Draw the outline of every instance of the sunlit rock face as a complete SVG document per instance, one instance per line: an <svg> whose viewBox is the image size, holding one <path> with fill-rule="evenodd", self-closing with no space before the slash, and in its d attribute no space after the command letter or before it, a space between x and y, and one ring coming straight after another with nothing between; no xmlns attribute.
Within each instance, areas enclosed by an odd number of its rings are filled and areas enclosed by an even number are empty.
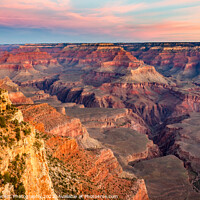
<svg viewBox="0 0 200 200"><path fill-rule="evenodd" d="M5 199L11 199L11 195L25 195L30 198L40 199L45 198L48 194L51 199L58 199L54 192L52 183L49 174L49 170L47 165L46 154L43 140L38 138L35 128L31 125L23 121L23 117L22 112L12 105L10 100L6 91L1 89L1 102L0 106L1 114L1 132L0 159L1 157L0 166L0 176L1 174L0 183L0 190L1 194L5 196Z"/></svg>

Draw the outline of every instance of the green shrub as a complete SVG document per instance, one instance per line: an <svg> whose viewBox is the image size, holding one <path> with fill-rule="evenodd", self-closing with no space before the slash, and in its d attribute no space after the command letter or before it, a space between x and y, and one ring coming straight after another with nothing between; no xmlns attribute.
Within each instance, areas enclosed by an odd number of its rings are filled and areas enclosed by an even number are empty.
<svg viewBox="0 0 200 200"><path fill-rule="evenodd" d="M22 156L25 157L28 155L25 153L23 153Z"/></svg>
<svg viewBox="0 0 200 200"><path fill-rule="evenodd" d="M15 160L18 161L19 161L20 156L19 155L18 153L15 157Z"/></svg>
<svg viewBox="0 0 200 200"><path fill-rule="evenodd" d="M9 104L6 105L6 110L10 110L11 109L11 105Z"/></svg>
<svg viewBox="0 0 200 200"><path fill-rule="evenodd" d="M25 195L25 188L22 182L20 183L18 183L20 184L16 187L15 192L17 195Z"/></svg>
<svg viewBox="0 0 200 200"><path fill-rule="evenodd" d="M15 136L18 142L21 138L20 132L20 128L18 126L14 131L16 132L16 136Z"/></svg>
<svg viewBox="0 0 200 200"><path fill-rule="evenodd" d="M16 176L13 177L12 176L10 182L13 183L11 184L15 186L17 184L18 180Z"/></svg>
<svg viewBox="0 0 200 200"><path fill-rule="evenodd" d="M4 176L3 174L4 184L9 183L11 179L10 174L9 172L5 172Z"/></svg>
<svg viewBox="0 0 200 200"><path fill-rule="evenodd" d="M13 119L13 125L14 123L17 127L19 124L19 122L16 118L14 121Z"/></svg>
<svg viewBox="0 0 200 200"><path fill-rule="evenodd" d="M4 141L7 143L8 141L9 136L3 136Z"/></svg>
<svg viewBox="0 0 200 200"><path fill-rule="evenodd" d="M36 140L33 145L34 148L39 151L41 146L42 146L41 142L40 142Z"/></svg>
<svg viewBox="0 0 200 200"><path fill-rule="evenodd" d="M4 117L0 116L0 126L1 128L5 128L6 126L6 121Z"/></svg>
<svg viewBox="0 0 200 200"><path fill-rule="evenodd" d="M14 143L15 139L13 138L9 138L9 144L11 147Z"/></svg>
<svg viewBox="0 0 200 200"><path fill-rule="evenodd" d="M24 125L28 124L24 121L20 122Z"/></svg>
<svg viewBox="0 0 200 200"><path fill-rule="evenodd" d="M36 132L35 136L38 140L40 137L40 136L39 132Z"/></svg>
<svg viewBox="0 0 200 200"><path fill-rule="evenodd" d="M23 131L25 136L28 135L30 135L31 131L31 129L29 127L28 129L24 129Z"/></svg>
<svg viewBox="0 0 200 200"><path fill-rule="evenodd" d="M13 131L18 132L20 132L20 128L18 127Z"/></svg>
<svg viewBox="0 0 200 200"><path fill-rule="evenodd" d="M15 160L11 162L15 171L17 168L17 161Z"/></svg>
<svg viewBox="0 0 200 200"><path fill-rule="evenodd" d="M15 136L18 142L21 138L20 132L16 132L16 136Z"/></svg>

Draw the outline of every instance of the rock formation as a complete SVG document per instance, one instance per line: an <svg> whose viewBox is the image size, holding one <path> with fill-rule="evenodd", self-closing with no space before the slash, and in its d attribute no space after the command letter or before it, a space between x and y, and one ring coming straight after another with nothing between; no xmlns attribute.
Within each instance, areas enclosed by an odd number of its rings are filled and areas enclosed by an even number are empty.
<svg viewBox="0 0 200 200"><path fill-rule="evenodd" d="M46 143L49 155L52 159L56 158L63 162L63 166L65 170L58 168L67 176L65 177L74 181L73 187L69 185L69 181L65 183L67 185L63 188L57 185L55 170L54 172L55 163L49 161L50 173L58 195L58 193L67 194L63 191L68 191L69 194L76 191L77 194L82 195L86 195L90 193L97 195L107 195L108 193L117 195L121 198L125 196L128 198L138 198L142 195L144 199L148 199L146 188L142 180L134 181L132 176L123 171L112 151L106 148L102 148L102 145L97 141L90 137L85 127L81 123L79 119L68 117L59 113L52 107L46 104L39 105L30 105L21 107L25 120L35 125L37 129L46 132L47 136ZM135 197L136 193L139 196Z"/></svg>
<svg viewBox="0 0 200 200"><path fill-rule="evenodd" d="M21 120L23 119L21 114L11 103L8 97L8 93L1 89L1 113L0 120L1 118L0 126L1 132L0 139L0 184L0 191L4 199L10 199L16 195L19 199L19 195L26 196L30 199L40 199L50 197L50 199L58 199L54 192L48 169L43 141L37 138L36 131L34 127L27 123Z"/></svg>

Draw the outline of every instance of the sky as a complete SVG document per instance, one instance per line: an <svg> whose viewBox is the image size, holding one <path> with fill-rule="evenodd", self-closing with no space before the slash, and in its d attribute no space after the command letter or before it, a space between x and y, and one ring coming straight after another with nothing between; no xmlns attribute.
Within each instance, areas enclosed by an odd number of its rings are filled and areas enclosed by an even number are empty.
<svg viewBox="0 0 200 200"><path fill-rule="evenodd" d="M200 0L0 0L0 44L12 44L35 43L88 42L147 42L192 41L200 42Z"/></svg>

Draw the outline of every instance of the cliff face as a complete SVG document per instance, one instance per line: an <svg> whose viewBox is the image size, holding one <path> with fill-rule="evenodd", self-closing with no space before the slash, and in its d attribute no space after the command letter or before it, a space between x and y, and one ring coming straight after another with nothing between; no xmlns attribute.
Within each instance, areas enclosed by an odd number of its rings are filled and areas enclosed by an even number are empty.
<svg viewBox="0 0 200 200"><path fill-rule="evenodd" d="M129 109L123 109L101 108L93 108L69 109L67 108L65 113L71 117L79 117L84 126L86 127L90 137L95 139L101 143L104 147L109 148L113 151L119 162L125 170L127 168L129 163L138 162L141 160L149 159L160 156L160 152L157 146L153 144L153 142L149 140L145 134L150 131L144 121L135 114Z"/></svg>
<svg viewBox="0 0 200 200"><path fill-rule="evenodd" d="M86 195L90 194L97 195L103 195L114 194L123 199L137 199L137 195L139 196L143 196L145 200L149 198L148 197L145 185L140 184L141 180L133 179L133 174L132 176L123 172L122 169L114 156L112 151L108 149L95 149L85 150L78 146L78 145L74 139L66 138L54 137L49 139L48 139L46 143L47 147L51 153L52 157L57 158L64 162L65 173L63 169L62 172L66 175L63 181L67 184L70 184L66 182L67 179L73 182L73 186L66 186L69 195L73 190L80 195ZM52 180L56 180L53 164L49 163ZM57 188L56 184L59 184L54 181L54 187ZM60 187L60 193L64 193L64 187L62 191Z"/></svg>
<svg viewBox="0 0 200 200"><path fill-rule="evenodd" d="M25 53L11 54L6 54L1 58L0 63L0 64L4 64L5 68L7 64L12 64L14 67L14 64L17 68L17 65L23 68L29 69L33 67L33 65L42 65L53 64L57 64L57 60L52 58L47 52L23 52Z"/></svg>
<svg viewBox="0 0 200 200"><path fill-rule="evenodd" d="M0 87L3 89L7 90L9 94L9 98L13 104L33 104L33 101L31 99L26 97L23 93L18 90L20 90L18 85L13 82L9 77L5 77L5 78L0 80Z"/></svg>
<svg viewBox="0 0 200 200"><path fill-rule="evenodd" d="M86 107L124 108L129 108L133 110L133 112L139 114L147 122L151 125L154 125L165 118L174 110L174 107L182 101L181 96L179 97L173 89L173 87L167 84L154 83L129 83L131 82L103 83L99 88L85 87L85 88L71 84L63 83L59 82L54 82L49 88L49 93L52 95L57 95L58 99L64 102L74 102L80 104L82 104ZM164 100L168 97L169 102Z"/></svg>
<svg viewBox="0 0 200 200"><path fill-rule="evenodd" d="M66 108L66 114L72 117L79 118L85 127L90 128L117 128L122 127L127 128L131 128L145 134L149 131L147 126L144 121L144 120L134 113L133 113L131 109L121 108L123 109L103 108Z"/></svg>
<svg viewBox="0 0 200 200"><path fill-rule="evenodd" d="M77 137L75 136L83 135L86 131L85 129L82 125L79 119L75 118L70 118L56 111L56 109L52 107L47 104L38 104L40 105L27 106L21 107L23 112L25 121L28 121L33 124L37 127L41 127L42 129L40 130L44 131L45 130L50 133L54 135L57 135L67 137Z"/></svg>
<svg viewBox="0 0 200 200"><path fill-rule="evenodd" d="M30 138L31 139L25 141L25 144L29 144L29 148L24 148L24 152L28 153L30 156L30 158L26 160L26 169L23 176L23 181L26 192L26 195L36 195L46 197L49 195L52 199L57 199L56 195L55 195L52 183L49 175L49 171L46 159L46 155L43 142L37 140L37 139L33 140Z"/></svg>
<svg viewBox="0 0 200 200"><path fill-rule="evenodd" d="M198 47L186 47L186 48L181 46L177 47L176 46L172 46L170 47L163 47L157 48L157 49L153 47L145 51L141 49L139 50L133 51L132 54L136 56L140 59L144 61L145 63L159 67L161 69L165 69L164 73L173 75L177 75L178 74L185 78L189 78L193 77L198 76L199 72L198 68L199 66L199 62L200 58L199 49Z"/></svg>
<svg viewBox="0 0 200 200"><path fill-rule="evenodd" d="M25 120L29 121L41 130L41 126L46 135L45 138L45 142L48 153L48 161L51 179L53 180L53 184L57 194L74 194L85 195L89 194L100 195L115 194L122 198L125 196L132 198L134 197L136 193L141 193L148 199L147 191L146 191L145 186L140 185L138 181L134 181L133 176L126 174L122 169L113 153L110 149L104 147L96 140L90 137L86 129L77 118L68 117L59 113L53 108L46 104L40 104L42 105L23 106L22 110ZM62 174L61 180L58 180L58 174ZM66 128L60 129L56 127L62 126Z"/></svg>
<svg viewBox="0 0 200 200"><path fill-rule="evenodd" d="M139 188L136 194L133 198L128 198L131 200L148 200L149 198L147 194L148 193L143 191L147 191L146 186L144 180L138 180L138 183L139 187L137 188Z"/></svg>
<svg viewBox="0 0 200 200"><path fill-rule="evenodd" d="M200 171L199 169L200 159L198 146L199 142L199 113L197 113L193 112L186 116L181 120L177 121L173 120L174 122L173 124L169 124L165 126L159 134L155 137L155 141L163 152L167 155L169 154L173 154L175 155L183 161L186 168L188 169L191 183L193 183L195 189L199 191L200 189L199 185L198 184Z"/></svg>
<svg viewBox="0 0 200 200"><path fill-rule="evenodd" d="M1 114L0 118L1 120L0 127L1 131L0 138L0 184L0 192L4 195L27 195L31 199L34 195L38 196L34 199L40 199L48 195L53 199L53 198L57 199L52 186L51 180L49 176L48 169L44 147L44 144L42 140L38 138L34 127L23 121L23 117L21 111L12 106L10 101L8 97L8 93L1 89Z"/></svg>
<svg viewBox="0 0 200 200"><path fill-rule="evenodd" d="M10 93L9 96L10 99L13 104L33 104L33 101L29 98L25 97L23 93L21 92L13 92L15 93Z"/></svg>
<svg viewBox="0 0 200 200"><path fill-rule="evenodd" d="M199 112L200 110L200 98L199 89L197 90L193 90L188 93L184 95L184 98L181 104L179 104L176 108L176 112L180 113L178 114L182 113L185 114L183 113L195 112Z"/></svg>
<svg viewBox="0 0 200 200"><path fill-rule="evenodd" d="M62 67L59 64L56 58L53 58L50 54L46 52L35 51L33 52L20 52L22 53L11 52L7 53L1 57L0 58L0 70L1 72L0 77L3 78L6 76L10 77L13 80L17 82L23 82L23 81L39 79L45 77L48 73L52 74L59 71L59 72L62 71Z"/></svg>

